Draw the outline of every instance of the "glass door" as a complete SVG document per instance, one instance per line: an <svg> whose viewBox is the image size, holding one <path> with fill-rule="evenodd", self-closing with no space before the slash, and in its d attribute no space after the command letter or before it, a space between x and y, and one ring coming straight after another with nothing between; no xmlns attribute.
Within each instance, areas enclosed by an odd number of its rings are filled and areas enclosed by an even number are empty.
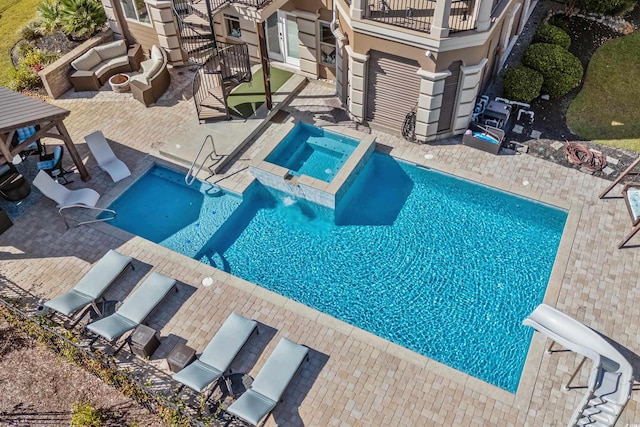
<svg viewBox="0 0 640 427"><path fill-rule="evenodd" d="M298 25L295 15L290 14L283 11L278 11L266 19L266 35L269 58L295 66L299 66L299 54Z"/></svg>
<svg viewBox="0 0 640 427"><path fill-rule="evenodd" d="M299 52L298 29L297 18L293 15L278 11L280 12L279 20L281 27L285 30L283 31L284 37L284 52L285 62L292 65L299 66Z"/></svg>
<svg viewBox="0 0 640 427"><path fill-rule="evenodd" d="M277 61L284 62L284 58L282 54L282 48L280 40L280 30L278 22L278 12L276 12L267 18L266 23L266 36L267 46L269 58Z"/></svg>

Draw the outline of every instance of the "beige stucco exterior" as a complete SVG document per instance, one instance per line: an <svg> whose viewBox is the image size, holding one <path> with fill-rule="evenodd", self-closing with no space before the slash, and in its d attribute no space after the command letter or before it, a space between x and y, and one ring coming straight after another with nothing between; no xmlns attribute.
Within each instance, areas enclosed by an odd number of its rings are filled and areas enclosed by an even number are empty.
<svg viewBox="0 0 640 427"><path fill-rule="evenodd" d="M374 99L367 81L375 71L371 68L370 53L375 50L377 58L389 55L387 63L397 57L405 58L420 65L416 74L420 80L419 89L409 104L417 104L415 132L419 142L448 137L463 132L468 124L476 99L502 65L506 55L522 30L531 6L531 0L475 0L464 14L453 16L451 0L432 2L417 0L410 4L429 5L434 9L418 9L429 21L429 30L417 30L385 22L386 16L376 20L371 9L378 6L366 0L275 0L258 9L232 2L213 12L214 30L217 41L228 43L244 42L248 44L251 61L258 64L261 57L258 39L261 24L278 11L287 24L295 23L297 34L292 35L296 57L282 60L285 64L311 79L325 79L335 82L337 94L355 122L368 123L368 109L378 102L393 102L392 99ZM170 14L170 3L162 0L146 0L153 25L142 25L122 18L120 0L103 0L113 31L145 45L156 41L170 52L171 61L177 66L185 62L186 56L180 45L180 39L175 20ZM321 51L321 22L329 24L336 39L336 51L331 64L324 63ZM228 34L226 21L230 17L239 20L241 34L238 38ZM392 124L391 131L399 131L402 123ZM395 0L379 2L393 8ZM270 60L277 63L279 59L273 55ZM148 34L150 28L154 31L153 37ZM452 64L457 64L452 74Z"/></svg>

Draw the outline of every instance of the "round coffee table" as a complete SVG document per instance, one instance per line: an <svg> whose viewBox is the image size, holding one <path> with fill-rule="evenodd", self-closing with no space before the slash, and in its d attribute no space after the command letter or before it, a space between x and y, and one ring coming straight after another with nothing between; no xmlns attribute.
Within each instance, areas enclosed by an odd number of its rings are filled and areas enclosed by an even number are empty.
<svg viewBox="0 0 640 427"><path fill-rule="evenodd" d="M111 87L114 92L120 93L128 91L130 87L129 84L130 79L128 75L124 74L116 74L109 78L109 83Z"/></svg>

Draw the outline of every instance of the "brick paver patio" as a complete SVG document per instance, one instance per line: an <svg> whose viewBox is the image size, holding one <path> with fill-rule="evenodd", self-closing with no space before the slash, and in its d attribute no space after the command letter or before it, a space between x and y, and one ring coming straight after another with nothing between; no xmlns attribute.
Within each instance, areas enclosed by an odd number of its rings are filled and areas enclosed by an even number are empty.
<svg viewBox="0 0 640 427"><path fill-rule="evenodd" d="M127 274L108 294L108 299L124 299L139 280L154 269L181 282L179 297L169 299L150 319L149 325L161 331L162 344L150 362L169 372L163 359L177 342L185 342L200 352L232 310L261 322L261 332L236 359L233 370L255 375L282 336L311 347L311 361L305 364L266 426L348 426L515 425L546 426L565 425L584 394L584 388L565 391L561 388L582 358L570 352L543 355L544 337L535 338L520 390L514 395L446 367L309 308L103 223L66 229L52 202L33 191L32 196L41 199L0 237L0 277L46 299L69 289L110 247L135 258L136 271ZM633 352L638 348L637 339L640 322L639 248L615 249L631 225L622 199L597 200L607 181L527 155L495 156L451 142L422 145L411 144L395 136L373 130L380 148L389 147L394 156L570 208L569 227L576 231L565 236L545 301L597 330ZM93 179L83 184L77 176L70 188L89 186L103 195L99 206L105 206L153 162L166 135L188 122L198 127L192 100L181 92L189 87L187 79L176 78L171 91L159 104L147 109L128 94L72 94L54 103L73 112L65 123ZM285 109L298 119L332 128L353 125L337 119L332 87L311 81ZM101 128L116 153L135 174L115 186L89 155L82 136ZM279 125L272 122L238 158L225 173L210 180L228 188L241 189L249 183L248 163ZM618 425L640 423L638 396L634 394ZM575 383L586 384L589 362ZM207 276L214 277L214 285L204 288L200 281ZM634 354L629 356L634 366L639 366ZM640 244L639 236L630 245Z"/></svg>

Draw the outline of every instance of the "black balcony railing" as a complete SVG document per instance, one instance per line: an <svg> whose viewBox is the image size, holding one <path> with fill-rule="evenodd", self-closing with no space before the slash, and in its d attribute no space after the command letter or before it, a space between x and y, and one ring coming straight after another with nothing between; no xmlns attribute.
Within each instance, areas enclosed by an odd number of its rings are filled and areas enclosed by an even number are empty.
<svg viewBox="0 0 640 427"><path fill-rule="evenodd" d="M369 9L364 18L387 24L422 32L430 33L436 5L436 0L376 0L369 5ZM474 5L476 0L454 0L451 5L449 21L449 28L451 33L461 31L469 30L475 28L475 20L473 16Z"/></svg>
<svg viewBox="0 0 640 427"><path fill-rule="evenodd" d="M211 5L213 11L228 3L232 3L242 5L254 7L258 9L262 8L263 6L271 0L210 0Z"/></svg>

